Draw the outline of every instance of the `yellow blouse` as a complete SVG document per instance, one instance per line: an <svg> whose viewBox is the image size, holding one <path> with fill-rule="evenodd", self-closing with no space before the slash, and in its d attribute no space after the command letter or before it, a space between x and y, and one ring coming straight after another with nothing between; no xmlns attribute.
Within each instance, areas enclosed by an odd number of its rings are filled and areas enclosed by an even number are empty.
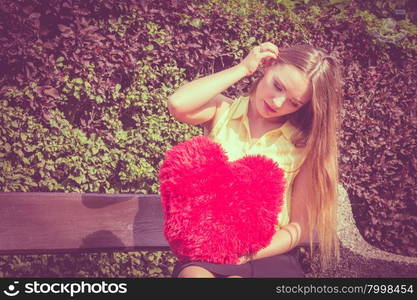
<svg viewBox="0 0 417 300"><path fill-rule="evenodd" d="M274 160L284 171L286 185L282 210L278 216L278 220L277 229L289 223L290 209L290 203L293 181L298 172L304 153L302 148L296 148L291 142L291 136L299 130L287 121L279 128L268 131L261 137L252 143L251 139L247 113L249 101L249 96L241 96L231 104L221 116L208 135L211 140L221 144L229 158L229 161L234 161L239 159L246 155L255 154L262 154Z"/></svg>

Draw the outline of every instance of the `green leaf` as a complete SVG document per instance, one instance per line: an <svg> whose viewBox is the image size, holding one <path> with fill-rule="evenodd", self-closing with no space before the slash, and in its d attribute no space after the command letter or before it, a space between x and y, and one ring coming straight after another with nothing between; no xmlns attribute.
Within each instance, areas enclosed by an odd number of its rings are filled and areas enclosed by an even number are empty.
<svg viewBox="0 0 417 300"><path fill-rule="evenodd" d="M121 139L127 139L127 132L122 130L120 130L116 132L116 138L120 140Z"/></svg>
<svg viewBox="0 0 417 300"><path fill-rule="evenodd" d="M98 104L99 102L99 104L104 102L103 98L100 96L96 96L95 99Z"/></svg>
<svg viewBox="0 0 417 300"><path fill-rule="evenodd" d="M201 19L197 18L196 18L194 19L189 23L194 27L197 28L200 28L202 24Z"/></svg>
<svg viewBox="0 0 417 300"><path fill-rule="evenodd" d="M16 150L15 152L19 157L23 158L24 156L24 154L21 149Z"/></svg>
<svg viewBox="0 0 417 300"><path fill-rule="evenodd" d="M87 144L88 142L88 140L85 135L83 135L83 134L79 136L79 141L83 144Z"/></svg>
<svg viewBox="0 0 417 300"><path fill-rule="evenodd" d="M26 152L32 152L36 150L37 148L37 146L36 145L32 145L28 144L29 145L25 145L24 148Z"/></svg>
<svg viewBox="0 0 417 300"><path fill-rule="evenodd" d="M38 152L35 154L39 160L40 161L42 161L44 157L43 156L41 152Z"/></svg>
<svg viewBox="0 0 417 300"><path fill-rule="evenodd" d="M82 176L74 177L72 178L79 184L83 183L84 181L85 183L85 179L86 179L84 175L80 175Z"/></svg>
<svg viewBox="0 0 417 300"><path fill-rule="evenodd" d="M52 164L45 164L45 169L52 171L55 171L55 166ZM48 162L52 163L51 162L51 161L48 160Z"/></svg>
<svg viewBox="0 0 417 300"><path fill-rule="evenodd" d="M75 83L82 84L83 82L82 78L76 78L72 81Z"/></svg>

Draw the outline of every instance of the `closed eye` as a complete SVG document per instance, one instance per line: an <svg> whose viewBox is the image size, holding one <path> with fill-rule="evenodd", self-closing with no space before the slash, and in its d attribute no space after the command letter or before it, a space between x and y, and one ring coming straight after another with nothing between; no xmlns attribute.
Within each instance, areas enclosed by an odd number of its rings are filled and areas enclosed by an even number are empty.
<svg viewBox="0 0 417 300"><path fill-rule="evenodd" d="M279 83L278 85L276 82L275 87L278 91L282 91L282 90L279 85ZM292 101L291 100L291 104L295 107L296 107L300 106L296 103Z"/></svg>
<svg viewBox="0 0 417 300"><path fill-rule="evenodd" d="M282 91L282 90L278 84L275 84L275 86L278 91Z"/></svg>

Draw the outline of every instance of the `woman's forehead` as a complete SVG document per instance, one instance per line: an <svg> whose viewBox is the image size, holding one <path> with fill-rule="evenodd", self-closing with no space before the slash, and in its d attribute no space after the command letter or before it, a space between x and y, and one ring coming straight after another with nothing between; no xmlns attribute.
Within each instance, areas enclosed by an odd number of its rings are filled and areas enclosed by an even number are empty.
<svg viewBox="0 0 417 300"><path fill-rule="evenodd" d="M299 69L291 65L285 64L278 64L276 65L271 67L270 71L274 77L278 77L283 80L290 83L308 83L309 80L307 74L302 71Z"/></svg>

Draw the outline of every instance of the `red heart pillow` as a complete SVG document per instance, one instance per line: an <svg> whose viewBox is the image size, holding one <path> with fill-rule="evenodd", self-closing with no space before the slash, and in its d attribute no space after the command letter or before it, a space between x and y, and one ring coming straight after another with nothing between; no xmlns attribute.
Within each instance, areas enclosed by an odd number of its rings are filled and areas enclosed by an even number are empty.
<svg viewBox="0 0 417 300"><path fill-rule="evenodd" d="M249 155L230 163L227 156L221 146L204 136L197 136L166 151L164 160L160 169L160 192L164 215L164 233L171 248L180 261L202 261L221 264L236 264L241 256L256 252L269 244L275 231L275 227L283 200L284 187L285 182L284 173L273 160L262 155Z"/></svg>

